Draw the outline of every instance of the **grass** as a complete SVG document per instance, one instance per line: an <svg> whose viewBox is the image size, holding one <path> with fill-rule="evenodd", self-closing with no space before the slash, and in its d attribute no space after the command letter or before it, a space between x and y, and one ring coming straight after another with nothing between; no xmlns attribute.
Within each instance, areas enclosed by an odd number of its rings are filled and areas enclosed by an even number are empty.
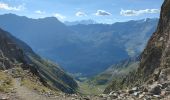
<svg viewBox="0 0 170 100"><path fill-rule="evenodd" d="M46 93L50 91L50 92L55 92L53 94L56 94L56 92L53 91L43 85L38 82L37 83L34 79L34 81L29 79L30 78L23 78L21 82L21 84L32 90L35 90L39 92L40 93Z"/></svg>
<svg viewBox="0 0 170 100"><path fill-rule="evenodd" d="M106 85L95 85L88 83L90 82L84 81L86 82L78 82L79 86L79 90L78 90L81 94L86 95L97 95L103 93L104 89L105 89Z"/></svg>
<svg viewBox="0 0 170 100"><path fill-rule="evenodd" d="M23 85L31 90L34 90L40 93L46 93L50 91L51 93L56 94L58 93L56 92L55 92L42 84L37 76L34 75L28 71L25 70L25 71L20 67L16 67L12 69L12 77L15 78L21 78L21 85ZM2 76L4 76L3 74Z"/></svg>
<svg viewBox="0 0 170 100"><path fill-rule="evenodd" d="M0 71L0 92L10 92L12 87L13 87L12 80L12 78L4 72L2 71Z"/></svg>

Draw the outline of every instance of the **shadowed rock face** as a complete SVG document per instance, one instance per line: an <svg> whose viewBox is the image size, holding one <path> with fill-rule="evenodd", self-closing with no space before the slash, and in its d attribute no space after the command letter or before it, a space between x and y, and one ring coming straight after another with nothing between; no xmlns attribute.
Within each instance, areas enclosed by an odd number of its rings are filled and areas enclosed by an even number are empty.
<svg viewBox="0 0 170 100"><path fill-rule="evenodd" d="M141 72L145 75L143 76L146 77L154 72L155 69L159 67L165 67L163 68L169 67L170 63L170 5L170 0L165 0L163 4L161 9L161 13L159 23L156 32L154 33L149 41L147 46L141 56L141 61L139 69L139 72Z"/></svg>
<svg viewBox="0 0 170 100"><path fill-rule="evenodd" d="M26 69L30 69L31 72L39 77L41 77L40 78L44 85L50 86L50 87L58 90L58 89L64 92L68 93L72 93L76 92L76 88L78 87L76 82L68 75L57 65L51 62L44 59L43 59L33 52L31 48L26 44L18 39L14 37L7 32L6 32L1 29L0 30L0 69L2 70L6 70L12 68L13 68L18 65L23 68Z"/></svg>
<svg viewBox="0 0 170 100"><path fill-rule="evenodd" d="M0 66L4 68L0 68L2 69L6 69L14 67L12 65L13 62L14 64L17 60L18 64L20 62L25 63L24 53L23 52L19 46L11 39L12 37L11 35L6 32L0 29L0 58L1 58L0 60L2 65Z"/></svg>

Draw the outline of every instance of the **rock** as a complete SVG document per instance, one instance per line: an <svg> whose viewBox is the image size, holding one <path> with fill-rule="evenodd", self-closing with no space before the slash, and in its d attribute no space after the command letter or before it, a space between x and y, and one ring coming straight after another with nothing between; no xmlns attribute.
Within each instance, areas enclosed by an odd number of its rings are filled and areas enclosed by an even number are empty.
<svg viewBox="0 0 170 100"><path fill-rule="evenodd" d="M169 86L165 88L166 91L170 91L170 87Z"/></svg>
<svg viewBox="0 0 170 100"><path fill-rule="evenodd" d="M87 97L83 97L83 100L89 100L91 99Z"/></svg>
<svg viewBox="0 0 170 100"><path fill-rule="evenodd" d="M133 94L135 92L132 90L128 90L129 95L130 94Z"/></svg>
<svg viewBox="0 0 170 100"><path fill-rule="evenodd" d="M151 98L150 97L146 97L142 100L151 100Z"/></svg>
<svg viewBox="0 0 170 100"><path fill-rule="evenodd" d="M152 95L155 97L159 99L161 99L161 96L159 95Z"/></svg>
<svg viewBox="0 0 170 100"><path fill-rule="evenodd" d="M164 91L161 91L161 96L165 96L166 95L166 91L162 90Z"/></svg>
<svg viewBox="0 0 170 100"><path fill-rule="evenodd" d="M149 92L155 95L157 95L161 94L161 85L159 84L153 84L151 87L150 91Z"/></svg>
<svg viewBox="0 0 170 100"><path fill-rule="evenodd" d="M154 81L152 80L150 80L146 83L149 84L153 84Z"/></svg>
<svg viewBox="0 0 170 100"><path fill-rule="evenodd" d="M149 89L145 88L144 87L143 92L148 92L148 90Z"/></svg>
<svg viewBox="0 0 170 100"><path fill-rule="evenodd" d="M3 97L0 97L0 100L9 100L9 97L5 96L1 96Z"/></svg>
<svg viewBox="0 0 170 100"><path fill-rule="evenodd" d="M133 91L137 91L138 89L138 87L136 87L132 88Z"/></svg>
<svg viewBox="0 0 170 100"><path fill-rule="evenodd" d="M108 95L110 96L118 96L119 94L115 92L116 93L112 93Z"/></svg>
<svg viewBox="0 0 170 100"><path fill-rule="evenodd" d="M71 100L77 100L75 98L71 98Z"/></svg>
<svg viewBox="0 0 170 100"><path fill-rule="evenodd" d="M144 97L144 94L140 94L139 96L139 100L140 99Z"/></svg>
<svg viewBox="0 0 170 100"><path fill-rule="evenodd" d="M134 92L133 95L137 97L139 96L140 92Z"/></svg>
<svg viewBox="0 0 170 100"><path fill-rule="evenodd" d="M114 91L113 91L108 94L111 95L115 93Z"/></svg>
<svg viewBox="0 0 170 100"><path fill-rule="evenodd" d="M100 94L99 96L103 98L107 98L107 94Z"/></svg>
<svg viewBox="0 0 170 100"><path fill-rule="evenodd" d="M136 87L132 88L131 90L127 90L128 93L131 94L132 94L138 90L138 88Z"/></svg>
<svg viewBox="0 0 170 100"><path fill-rule="evenodd" d="M114 93L114 94L108 96L112 99L114 99L118 98L118 94Z"/></svg>
<svg viewBox="0 0 170 100"><path fill-rule="evenodd" d="M159 77L159 81L162 82L166 81L167 79L167 74L166 76L167 72L166 69L163 69L160 73Z"/></svg>
<svg viewBox="0 0 170 100"><path fill-rule="evenodd" d="M156 69L154 72L154 81L157 81L159 79L159 75L161 71L160 69Z"/></svg>
<svg viewBox="0 0 170 100"><path fill-rule="evenodd" d="M162 38L161 36L159 40L160 41L164 40L163 36Z"/></svg>
<svg viewBox="0 0 170 100"><path fill-rule="evenodd" d="M164 88L168 87L168 84L166 83L162 83L161 86L162 86L161 89L166 89Z"/></svg>

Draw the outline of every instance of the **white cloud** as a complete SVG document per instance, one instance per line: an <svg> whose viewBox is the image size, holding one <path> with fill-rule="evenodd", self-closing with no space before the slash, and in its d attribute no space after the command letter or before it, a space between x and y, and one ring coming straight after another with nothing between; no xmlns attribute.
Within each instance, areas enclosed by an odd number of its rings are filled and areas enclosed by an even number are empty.
<svg viewBox="0 0 170 100"><path fill-rule="evenodd" d="M84 12L80 12L80 11L75 14L75 15L79 17L86 16L87 16Z"/></svg>
<svg viewBox="0 0 170 100"><path fill-rule="evenodd" d="M125 16L138 16L142 14L149 14L160 13L160 10L158 9L151 9L137 10L123 10L123 8L120 12L120 15Z"/></svg>
<svg viewBox="0 0 170 100"><path fill-rule="evenodd" d="M107 16L112 15L112 14L104 10L96 10L98 11L94 14L97 16Z"/></svg>
<svg viewBox="0 0 170 100"><path fill-rule="evenodd" d="M58 13L55 13L54 16L55 17L62 20L66 18L66 16L64 16Z"/></svg>
<svg viewBox="0 0 170 100"><path fill-rule="evenodd" d="M35 11L35 13L40 14L45 14L45 11L44 11L39 10Z"/></svg>
<svg viewBox="0 0 170 100"><path fill-rule="evenodd" d="M17 11L24 10L25 9L24 4L17 6L10 6L10 5L6 3L0 2L0 9L5 10L13 11Z"/></svg>

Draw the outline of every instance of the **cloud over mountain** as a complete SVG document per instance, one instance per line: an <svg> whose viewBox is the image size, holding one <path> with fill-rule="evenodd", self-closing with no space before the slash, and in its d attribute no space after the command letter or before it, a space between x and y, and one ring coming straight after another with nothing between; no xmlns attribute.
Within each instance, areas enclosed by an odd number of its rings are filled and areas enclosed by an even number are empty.
<svg viewBox="0 0 170 100"><path fill-rule="evenodd" d="M138 16L144 14L151 14L160 13L160 10L158 9L150 9L136 10L126 10L122 9L120 12L120 15L125 16Z"/></svg>
<svg viewBox="0 0 170 100"><path fill-rule="evenodd" d="M40 14L45 14L45 11L37 10L36 9L35 13Z"/></svg>
<svg viewBox="0 0 170 100"><path fill-rule="evenodd" d="M66 18L67 17L58 13L55 13L53 16L57 18L62 20Z"/></svg>
<svg viewBox="0 0 170 100"><path fill-rule="evenodd" d="M87 16L86 13L79 11L75 14L75 15L79 17L86 16Z"/></svg>
<svg viewBox="0 0 170 100"><path fill-rule="evenodd" d="M23 4L16 6L10 6L10 5L6 3L0 2L0 10L6 10L13 11L17 11L24 10L25 9L24 4Z"/></svg>
<svg viewBox="0 0 170 100"><path fill-rule="evenodd" d="M112 15L112 14L104 10L96 10L98 11L94 14L97 16L107 16Z"/></svg>

